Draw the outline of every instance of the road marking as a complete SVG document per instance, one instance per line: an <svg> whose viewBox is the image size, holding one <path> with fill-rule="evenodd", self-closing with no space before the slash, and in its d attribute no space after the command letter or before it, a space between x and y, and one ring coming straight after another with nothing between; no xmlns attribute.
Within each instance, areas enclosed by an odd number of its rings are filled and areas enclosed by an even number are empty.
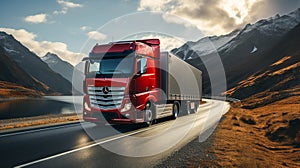
<svg viewBox="0 0 300 168"><path fill-rule="evenodd" d="M78 126L76 125L80 126L80 122L76 123L75 123L59 126L55 126L43 128L30 130L18 132L3 134L4 135L0 135L0 138L10 136L12 136L24 134L37 132L51 130L63 128L75 126Z"/></svg>
<svg viewBox="0 0 300 168"><path fill-rule="evenodd" d="M93 147L99 145L116 140L121 139L125 137L126 137L146 131L153 128L150 127L150 128L137 131L126 134L109 139L98 142L93 144L78 148L72 150L57 154L41 159L27 163L17 166L14 167L16 168L20 168L28 166L45 161L59 157L76 152L82 150Z"/></svg>
<svg viewBox="0 0 300 168"><path fill-rule="evenodd" d="M83 123L81 122L77 122L79 123L74 123L66 125L59 126L55 126L38 129L35 129L24 131L17 132L4 134L2 136L0 133L0 138L5 137L19 135L29 133L31 133L43 131L51 130L63 128L71 127L73 126L81 123L82 126ZM198 110L201 108L201 110L205 109L207 109L203 107L209 106L213 104L213 102L208 99L203 99L207 101L208 102L202 105L199 105L200 108ZM51 99L51 96L44 96L47 98ZM211 108L210 106L209 108Z"/></svg>
<svg viewBox="0 0 300 168"><path fill-rule="evenodd" d="M60 153L37 160L31 162L25 163L21 165L15 166L15 168L20 168L32 165L46 161L56 158L66 155L70 154L83 150L99 145L109 142L124 138L129 136L143 132L154 128L156 127L148 127L150 128L140 130L138 131L132 132L127 134L123 134L119 136L114 137L109 139L97 141L95 143L85 146L74 149ZM206 109L213 108L208 106L208 107L203 108L205 109L208 108ZM209 104L211 105L215 104L213 103ZM168 123L165 123L161 125L164 125Z"/></svg>

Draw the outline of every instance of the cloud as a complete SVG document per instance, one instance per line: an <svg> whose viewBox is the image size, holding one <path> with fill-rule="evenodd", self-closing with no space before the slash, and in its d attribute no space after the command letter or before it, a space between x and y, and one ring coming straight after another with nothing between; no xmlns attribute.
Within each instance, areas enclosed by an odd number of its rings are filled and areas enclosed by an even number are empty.
<svg viewBox="0 0 300 168"><path fill-rule="evenodd" d="M206 35L215 35L224 34L229 32L237 28L240 28L250 22L251 23L261 18L260 13L264 13L272 8L267 6L273 2L266 3L262 0L217 0L213 1L209 0L167 0L165 1L161 0L157 1L147 0L140 0L139 6L136 10L141 11L147 10L154 11L159 11L164 13L168 16L164 17L164 19L169 22L171 22L188 26L192 24L194 25ZM173 19L177 17L170 17L173 15L179 16L187 21L187 22L178 21L178 19ZM259 6L263 3L263 7Z"/></svg>
<svg viewBox="0 0 300 168"><path fill-rule="evenodd" d="M160 39L160 47L162 51L170 51L175 48L177 48L183 45L186 42L183 39L170 37L165 36L153 35L148 35L150 36L146 36L141 39L149 39L156 38Z"/></svg>
<svg viewBox="0 0 300 168"><path fill-rule="evenodd" d="M91 29L91 27L87 26L82 26L81 25L80 30L85 31Z"/></svg>
<svg viewBox="0 0 300 168"><path fill-rule="evenodd" d="M295 10L300 7L300 1L298 0L291 0L287 1L281 0L265 0L255 3L249 11L249 15L245 18L251 23L253 23L260 19L265 18L267 18L273 16L277 14L283 15Z"/></svg>
<svg viewBox="0 0 300 168"><path fill-rule="evenodd" d="M57 10L52 13L56 15L59 14L66 14L69 8L80 8L84 6L81 4L76 3L69 1L61 0L57 0L57 3L63 8L59 11Z"/></svg>
<svg viewBox="0 0 300 168"><path fill-rule="evenodd" d="M39 56L44 56L47 52L51 52L56 54L61 58L64 60L69 62L74 65L81 61L81 59L86 56L85 55L81 53L75 53L69 50L68 51L68 46L64 43L60 42L42 41L37 41L36 39L37 35L31 32L29 32L23 29L17 29L19 30L7 28L0 28L0 31L3 31L9 34L11 34L19 41L30 50L35 53Z"/></svg>
<svg viewBox="0 0 300 168"><path fill-rule="evenodd" d="M96 31L91 31L87 33L88 37L91 39L98 41L102 41L106 39L108 37L104 34Z"/></svg>
<svg viewBox="0 0 300 168"><path fill-rule="evenodd" d="M137 10L140 11L147 10L158 11L162 11L164 7L172 1L173 0L154 0L156 1L150 0L141 0L140 3L140 5Z"/></svg>
<svg viewBox="0 0 300 168"><path fill-rule="evenodd" d="M42 23L47 22L47 14L46 14L40 13L42 14L31 15L24 18L24 21L37 24L38 23Z"/></svg>
<svg viewBox="0 0 300 168"><path fill-rule="evenodd" d="M69 8L76 8L84 6L82 4L78 4L68 1L61 0L57 0L58 3L63 6Z"/></svg>
<svg viewBox="0 0 300 168"><path fill-rule="evenodd" d="M52 13L55 15L62 14L66 14L68 10L68 9L73 8L80 8L84 6L82 4L78 4L70 1L61 0L57 0L57 2L61 7L62 9L60 11L56 10ZM32 23L42 23L47 22L47 18L49 15L42 13L41 14L31 15L24 18L24 21Z"/></svg>

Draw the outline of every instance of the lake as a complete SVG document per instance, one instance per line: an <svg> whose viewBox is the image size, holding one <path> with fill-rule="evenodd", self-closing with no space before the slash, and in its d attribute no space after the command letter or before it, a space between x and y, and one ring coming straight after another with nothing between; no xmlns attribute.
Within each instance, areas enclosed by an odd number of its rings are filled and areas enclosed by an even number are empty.
<svg viewBox="0 0 300 168"><path fill-rule="evenodd" d="M28 117L45 115L52 114L62 114L81 113L82 104L82 97L80 96L72 97L74 96L45 96L47 97L39 98L14 99L2 100L0 100L0 120L6 119L10 119Z"/></svg>

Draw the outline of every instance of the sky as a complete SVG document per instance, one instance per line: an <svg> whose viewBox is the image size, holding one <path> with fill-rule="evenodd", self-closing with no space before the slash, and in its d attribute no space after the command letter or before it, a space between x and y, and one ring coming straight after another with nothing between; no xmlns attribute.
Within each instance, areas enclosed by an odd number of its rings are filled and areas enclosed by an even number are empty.
<svg viewBox="0 0 300 168"><path fill-rule="evenodd" d="M4 31L10 34L39 56L44 56L47 52L51 52L74 65L87 55L95 43L105 43L113 41L128 39L151 38L160 38L163 50L169 50L173 48L178 47L187 41L195 41L205 36L212 35L220 35L228 33L238 28L242 28L248 23L254 23L261 19L270 17L276 14L286 14L300 7L300 0L99 0L28 0L24 1L14 0L1 0L0 13L0 31Z"/></svg>

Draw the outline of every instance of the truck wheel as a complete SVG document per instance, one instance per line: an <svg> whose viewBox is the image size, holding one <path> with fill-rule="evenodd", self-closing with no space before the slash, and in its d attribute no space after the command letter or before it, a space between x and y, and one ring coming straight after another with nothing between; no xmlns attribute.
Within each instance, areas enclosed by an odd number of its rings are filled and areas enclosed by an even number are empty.
<svg viewBox="0 0 300 168"><path fill-rule="evenodd" d="M147 127L153 124L154 109L153 111L154 108L152 107L154 107L152 103L147 103L145 108L145 112L144 119L145 123L144 121L145 126L147 126Z"/></svg>
<svg viewBox="0 0 300 168"><path fill-rule="evenodd" d="M196 102L194 102L194 111L193 109L194 113L197 113L199 106L200 105Z"/></svg>
<svg viewBox="0 0 300 168"><path fill-rule="evenodd" d="M192 110L191 109L191 105L189 101L187 101L185 102L185 106L187 114L187 115L191 114Z"/></svg>
<svg viewBox="0 0 300 168"><path fill-rule="evenodd" d="M176 103L174 103L173 106L173 112L172 119L176 119L178 117L179 111L179 105Z"/></svg>

